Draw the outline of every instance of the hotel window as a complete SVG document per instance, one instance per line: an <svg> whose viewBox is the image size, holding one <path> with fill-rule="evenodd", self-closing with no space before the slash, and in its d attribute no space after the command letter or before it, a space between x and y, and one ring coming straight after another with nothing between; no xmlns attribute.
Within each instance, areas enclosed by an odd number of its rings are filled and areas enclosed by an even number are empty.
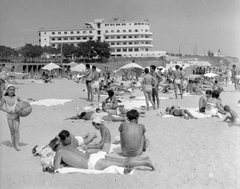
<svg viewBox="0 0 240 189"><path fill-rule="evenodd" d="M127 45L127 43L125 42L123 42L123 45Z"/></svg>
<svg viewBox="0 0 240 189"><path fill-rule="evenodd" d="M138 23L138 25L141 25L141 23Z"/></svg>
<svg viewBox="0 0 240 189"><path fill-rule="evenodd" d="M61 32L58 32L58 34L61 34Z"/></svg>
<svg viewBox="0 0 240 189"><path fill-rule="evenodd" d="M108 33L108 30L105 30L105 33Z"/></svg>
<svg viewBox="0 0 240 189"><path fill-rule="evenodd" d="M117 42L117 45L121 45L121 43L119 42Z"/></svg>
<svg viewBox="0 0 240 189"><path fill-rule="evenodd" d="M135 28L135 32L138 32L137 28L136 30Z"/></svg>
<svg viewBox="0 0 240 189"><path fill-rule="evenodd" d="M123 30L123 32L126 32L126 30Z"/></svg>
<svg viewBox="0 0 240 189"><path fill-rule="evenodd" d="M89 31L89 33L92 33L92 31Z"/></svg>
<svg viewBox="0 0 240 189"><path fill-rule="evenodd" d="M147 47L146 50L147 51L148 51Z"/></svg>
<svg viewBox="0 0 240 189"><path fill-rule="evenodd" d="M50 45L53 47L55 47L55 44Z"/></svg>
<svg viewBox="0 0 240 189"><path fill-rule="evenodd" d="M126 37L127 36L123 36L124 40Z"/></svg>
<svg viewBox="0 0 240 189"><path fill-rule="evenodd" d="M137 52L138 50L138 48L135 48L134 51Z"/></svg>
<svg viewBox="0 0 240 189"><path fill-rule="evenodd" d="M56 32L52 32L53 36L55 33Z"/></svg>
<svg viewBox="0 0 240 189"><path fill-rule="evenodd" d="M127 49L123 49L123 52L127 52Z"/></svg>
<svg viewBox="0 0 240 189"><path fill-rule="evenodd" d="M105 37L105 39L109 39L109 37Z"/></svg>
<svg viewBox="0 0 240 189"><path fill-rule="evenodd" d="M129 30L129 32L132 32L132 30Z"/></svg>
<svg viewBox="0 0 240 189"><path fill-rule="evenodd" d="M94 37L89 37L89 40L92 40L93 38Z"/></svg>
<svg viewBox="0 0 240 189"><path fill-rule="evenodd" d="M83 40L86 40L86 37L83 37Z"/></svg>
<svg viewBox="0 0 240 189"><path fill-rule="evenodd" d="M134 23L134 25L137 25L137 23Z"/></svg>
<svg viewBox="0 0 240 189"><path fill-rule="evenodd" d="M46 34L46 32L43 33Z"/></svg>
<svg viewBox="0 0 240 189"><path fill-rule="evenodd" d="M132 45L132 42L129 42L129 45Z"/></svg>
<svg viewBox="0 0 240 189"><path fill-rule="evenodd" d="M77 31L77 35L78 34L81 32Z"/></svg>
<svg viewBox="0 0 240 189"><path fill-rule="evenodd" d="M128 51L131 52L134 50L130 48L129 47Z"/></svg>
<svg viewBox="0 0 240 189"><path fill-rule="evenodd" d="M111 42L111 45L115 45L115 43L113 42Z"/></svg>
<svg viewBox="0 0 240 189"><path fill-rule="evenodd" d="M148 32L148 29L145 29L145 32Z"/></svg>
<svg viewBox="0 0 240 189"><path fill-rule="evenodd" d="M121 49L117 49L117 52L121 52Z"/></svg>
<svg viewBox="0 0 240 189"><path fill-rule="evenodd" d="M114 30L111 30L112 33L114 33Z"/></svg>
<svg viewBox="0 0 240 189"><path fill-rule="evenodd" d="M80 37L77 37L77 40L80 40Z"/></svg>
<svg viewBox="0 0 240 189"><path fill-rule="evenodd" d="M87 31L83 31L83 34L87 33L85 32Z"/></svg>
<svg viewBox="0 0 240 189"><path fill-rule="evenodd" d="M118 36L117 35L117 39L120 39L122 37Z"/></svg>
<svg viewBox="0 0 240 189"><path fill-rule="evenodd" d="M59 42L61 39L62 38L58 38Z"/></svg>
<svg viewBox="0 0 240 189"><path fill-rule="evenodd" d="M111 36L111 39L115 39L115 37L113 36Z"/></svg>
<svg viewBox="0 0 240 189"><path fill-rule="evenodd" d="M118 26L120 26L120 24L115 24Z"/></svg>
<svg viewBox="0 0 240 189"><path fill-rule="evenodd" d="M67 38L64 38L64 40L67 40Z"/></svg>
<svg viewBox="0 0 240 189"><path fill-rule="evenodd" d="M52 38L53 41L55 41L55 38Z"/></svg>
<svg viewBox="0 0 240 189"><path fill-rule="evenodd" d="M101 39L101 37L97 37L97 40L100 41Z"/></svg>
<svg viewBox="0 0 240 189"><path fill-rule="evenodd" d="M70 40L74 40L74 38L70 38Z"/></svg>
<svg viewBox="0 0 240 189"><path fill-rule="evenodd" d="M72 31L69 33L73 34L75 32Z"/></svg>
<svg viewBox="0 0 240 189"><path fill-rule="evenodd" d="M121 30L117 30L117 33L121 32L119 31Z"/></svg>
<svg viewBox="0 0 240 189"><path fill-rule="evenodd" d="M101 35L101 31L97 31L97 34L100 35Z"/></svg>
<svg viewBox="0 0 240 189"><path fill-rule="evenodd" d="M105 26L109 26L109 24L105 24Z"/></svg>
<svg viewBox="0 0 240 189"><path fill-rule="evenodd" d="M100 23L97 23L97 27L100 28Z"/></svg>
<svg viewBox="0 0 240 189"><path fill-rule="evenodd" d="M132 38L132 36L128 36L128 38Z"/></svg>
<svg viewBox="0 0 240 189"><path fill-rule="evenodd" d="M139 42L135 42L134 44L139 44Z"/></svg>
<svg viewBox="0 0 240 189"><path fill-rule="evenodd" d="M148 38L148 36L145 36L145 38Z"/></svg>
<svg viewBox="0 0 240 189"><path fill-rule="evenodd" d="M67 32L64 32L64 34L67 34Z"/></svg>

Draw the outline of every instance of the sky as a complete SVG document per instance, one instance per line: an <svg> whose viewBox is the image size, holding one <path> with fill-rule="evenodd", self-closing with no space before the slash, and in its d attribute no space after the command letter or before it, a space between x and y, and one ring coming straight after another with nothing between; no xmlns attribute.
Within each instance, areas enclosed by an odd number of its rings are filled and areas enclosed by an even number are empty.
<svg viewBox="0 0 240 189"><path fill-rule="evenodd" d="M153 32L153 50L165 51L173 53L190 54L207 55L208 50L215 53L219 50L223 54L228 56L237 57L240 61L240 0L0 0L0 45L2 45L14 48L22 46L26 43L30 43L38 46L38 30L43 27L48 28L83 27L85 22L91 22L95 19L100 18L107 20L111 20L117 18L124 20L139 20L148 19L150 22L150 31Z"/></svg>

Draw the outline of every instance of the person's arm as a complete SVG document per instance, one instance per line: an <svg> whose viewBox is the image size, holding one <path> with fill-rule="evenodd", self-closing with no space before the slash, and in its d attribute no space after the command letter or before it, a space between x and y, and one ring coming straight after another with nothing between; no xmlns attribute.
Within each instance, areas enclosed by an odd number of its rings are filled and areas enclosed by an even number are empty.
<svg viewBox="0 0 240 189"><path fill-rule="evenodd" d="M119 132L122 133L123 127L123 123L121 123L118 129Z"/></svg>
<svg viewBox="0 0 240 189"><path fill-rule="evenodd" d="M88 149L102 149L106 140L107 136L107 132L105 129L103 132L101 142L100 140L99 144L93 146L89 146Z"/></svg>
<svg viewBox="0 0 240 189"><path fill-rule="evenodd" d="M23 100L21 98L17 96L17 101L19 102Z"/></svg>
<svg viewBox="0 0 240 189"><path fill-rule="evenodd" d="M216 104L219 111L221 113L225 115L226 113L223 109L219 101L217 100Z"/></svg>
<svg viewBox="0 0 240 189"><path fill-rule="evenodd" d="M13 111L9 111L5 108L7 107L4 107L5 102L6 104L6 99L4 98L3 97L0 103L0 110L2 110L4 112L8 113L13 114Z"/></svg>
<svg viewBox="0 0 240 189"><path fill-rule="evenodd" d="M158 82L152 75L152 78L155 82L155 86L152 88L155 88L156 87L158 83L156 82Z"/></svg>
<svg viewBox="0 0 240 189"><path fill-rule="evenodd" d="M59 151L57 151L54 157L54 165L53 169L48 172L53 172L57 170L59 168L61 168L61 161L62 157Z"/></svg>

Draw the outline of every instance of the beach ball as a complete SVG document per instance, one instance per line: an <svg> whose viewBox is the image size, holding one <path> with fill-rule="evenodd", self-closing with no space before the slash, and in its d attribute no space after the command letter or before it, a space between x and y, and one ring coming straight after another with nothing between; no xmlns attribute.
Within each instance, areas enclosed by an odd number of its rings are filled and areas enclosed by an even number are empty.
<svg viewBox="0 0 240 189"><path fill-rule="evenodd" d="M15 108L15 112L18 116L22 117L26 117L27 116L32 112L32 108L30 104L28 102L24 101L21 101L17 103Z"/></svg>

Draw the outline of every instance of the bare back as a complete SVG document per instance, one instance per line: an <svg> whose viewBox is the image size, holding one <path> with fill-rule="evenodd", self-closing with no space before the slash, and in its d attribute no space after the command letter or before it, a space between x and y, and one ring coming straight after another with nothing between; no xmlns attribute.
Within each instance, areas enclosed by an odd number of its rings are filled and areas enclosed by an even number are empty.
<svg viewBox="0 0 240 189"><path fill-rule="evenodd" d="M98 81L99 80L99 76L100 76L98 72L96 71L95 70L92 74L93 81Z"/></svg>
<svg viewBox="0 0 240 189"><path fill-rule="evenodd" d="M55 155L54 162L54 168L56 171L59 167L60 169L60 164L63 162L69 166L72 167L77 168L88 169L88 165L89 155L83 153L71 147L63 147L57 151Z"/></svg>
<svg viewBox="0 0 240 189"><path fill-rule="evenodd" d="M131 123L127 123L125 122L121 124L119 128L119 131L121 135L121 145L124 157L125 156L136 156L142 153L144 140L143 136L146 131L146 130L143 124Z"/></svg>
<svg viewBox="0 0 240 189"><path fill-rule="evenodd" d="M182 79L182 72L178 70L175 70L173 73L174 79Z"/></svg>

